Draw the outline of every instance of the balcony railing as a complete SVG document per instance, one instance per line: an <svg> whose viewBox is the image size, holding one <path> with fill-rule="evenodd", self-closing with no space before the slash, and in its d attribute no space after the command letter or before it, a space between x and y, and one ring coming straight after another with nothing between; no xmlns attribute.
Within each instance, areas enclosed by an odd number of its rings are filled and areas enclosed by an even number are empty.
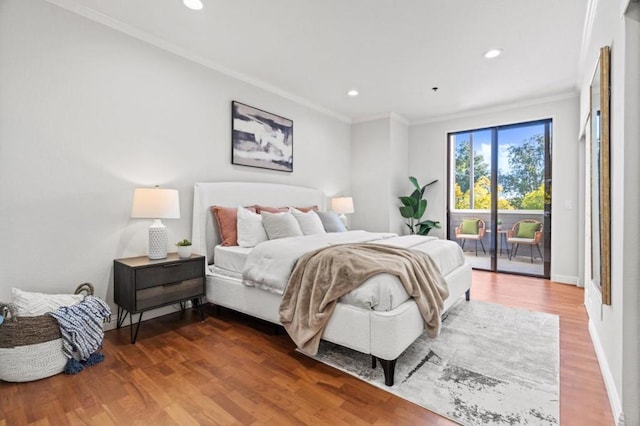
<svg viewBox="0 0 640 426"><path fill-rule="evenodd" d="M543 262L535 246L520 245L516 256L511 257L513 245L507 242L506 230L511 230L516 223L525 219L531 219L544 223L544 212L540 210L499 210L497 217L503 222L498 226L497 245L497 251L494 246L493 227L491 220L491 212L487 210L456 210L451 212L450 217L449 239L460 242L455 238L455 228L459 226L465 218L475 218L482 219L485 223L485 234L481 241L486 251L486 255L482 250L480 242L478 242L478 252L476 256L475 241L471 240L467 241L464 248L465 255L473 267L481 269L491 269L491 253L496 253L498 270L543 276L544 271ZM544 255L544 232L543 239L540 243L540 249Z"/></svg>

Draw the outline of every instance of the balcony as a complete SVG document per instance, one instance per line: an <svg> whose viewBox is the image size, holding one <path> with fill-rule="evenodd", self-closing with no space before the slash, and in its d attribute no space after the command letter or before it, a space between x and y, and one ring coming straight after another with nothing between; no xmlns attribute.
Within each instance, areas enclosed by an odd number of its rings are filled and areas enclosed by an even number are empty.
<svg viewBox="0 0 640 426"><path fill-rule="evenodd" d="M494 246L493 226L489 210L456 210L451 213L451 224L448 238L453 241L457 241L462 245L463 240L456 240L455 235L455 228L460 225L465 218L475 218L482 219L486 226L485 234L481 241L477 241L477 255L476 251L476 241L470 240L465 240L463 252L473 268L491 270L491 255L497 252L497 271L544 276L544 262L535 246L524 244L519 245L516 255L512 255L515 247L507 241L507 230L511 230L516 223L525 219L531 219L542 222L544 218L543 211L537 210L499 210L498 217L502 222L498 229L497 250ZM539 245L540 251L548 258L545 252L545 232Z"/></svg>

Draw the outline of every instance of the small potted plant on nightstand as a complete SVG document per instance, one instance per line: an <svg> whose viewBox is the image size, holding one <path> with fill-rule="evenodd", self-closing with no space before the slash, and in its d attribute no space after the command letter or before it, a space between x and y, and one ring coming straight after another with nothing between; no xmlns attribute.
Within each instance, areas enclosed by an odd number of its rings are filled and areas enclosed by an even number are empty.
<svg viewBox="0 0 640 426"><path fill-rule="evenodd" d="M177 243L176 243L178 254L180 258L187 258L191 256L192 252L192 243L187 239L182 240Z"/></svg>

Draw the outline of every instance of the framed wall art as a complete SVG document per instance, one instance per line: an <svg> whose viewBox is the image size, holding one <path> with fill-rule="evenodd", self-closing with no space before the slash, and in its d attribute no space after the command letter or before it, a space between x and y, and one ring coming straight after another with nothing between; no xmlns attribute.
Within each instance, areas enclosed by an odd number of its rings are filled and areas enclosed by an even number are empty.
<svg viewBox="0 0 640 426"><path fill-rule="evenodd" d="M591 106L590 110L591 132L590 156L591 160L591 239L592 243L591 252L592 281L601 290L602 304L611 305L611 248L610 244L611 234L610 161L610 119L609 115L610 101L610 50L608 46L600 48L600 54L596 70L591 85Z"/></svg>
<svg viewBox="0 0 640 426"><path fill-rule="evenodd" d="M293 172L293 121L288 119L236 101L232 101L232 164L290 172Z"/></svg>

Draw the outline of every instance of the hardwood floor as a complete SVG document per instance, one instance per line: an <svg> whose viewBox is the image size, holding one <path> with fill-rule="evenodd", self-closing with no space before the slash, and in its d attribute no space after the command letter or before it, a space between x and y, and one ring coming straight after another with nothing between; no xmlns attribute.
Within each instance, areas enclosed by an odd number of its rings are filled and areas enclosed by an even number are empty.
<svg viewBox="0 0 640 426"><path fill-rule="evenodd" d="M248 424L257 425L322 424L343 425L366 424L385 425L450 425L454 423L424 409L297 353L286 334L273 335L274 327L227 310L217 313L211 309L205 321L201 323L196 312L188 312L184 319L174 314L144 322L136 345L129 344L129 328L107 332L104 345L105 361L74 376L60 375L35 382L19 384L0 382L0 425L79 425ZM575 287L537 279L475 271L471 298L560 315L560 377L561 425L612 425L613 421L605 389L587 329L587 316L582 303L583 291Z"/></svg>

